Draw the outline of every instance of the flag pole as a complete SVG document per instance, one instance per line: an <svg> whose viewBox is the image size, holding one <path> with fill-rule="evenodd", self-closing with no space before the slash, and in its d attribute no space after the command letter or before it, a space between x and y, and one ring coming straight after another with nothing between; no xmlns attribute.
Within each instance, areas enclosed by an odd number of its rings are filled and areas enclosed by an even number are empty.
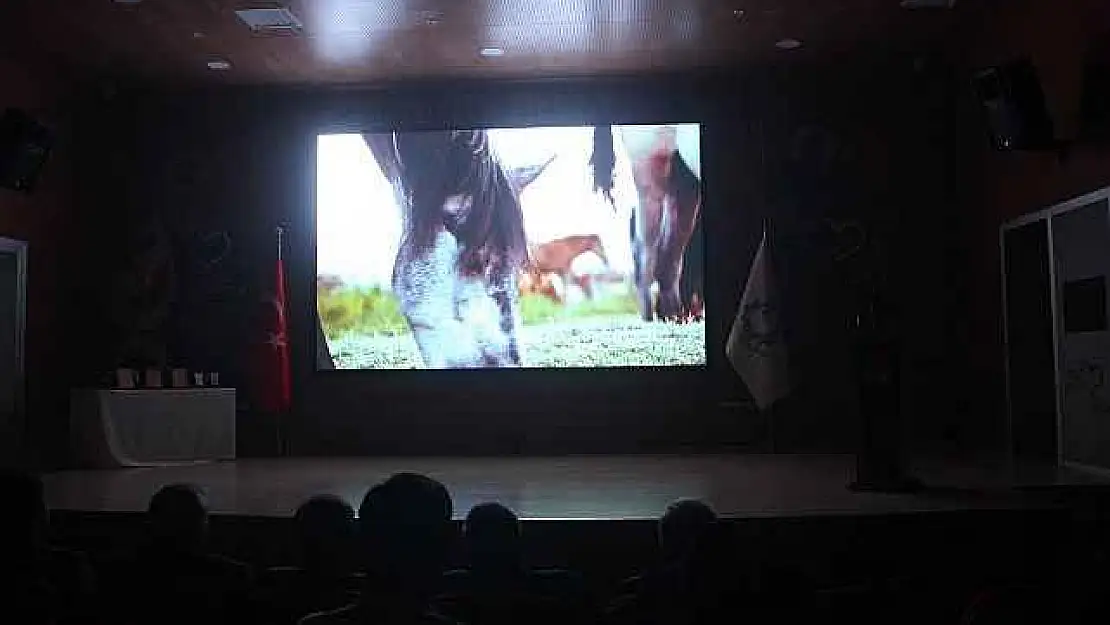
<svg viewBox="0 0 1110 625"><path fill-rule="evenodd" d="M286 431L287 419L286 411L283 406L277 415L277 432L278 455L283 458L288 455ZM278 225L275 229L277 251L276 256L279 267L283 259L283 246L284 230L283 226ZM279 298L284 302L284 293L274 295ZM278 282L278 287L284 287L283 280Z"/></svg>
<svg viewBox="0 0 1110 625"><path fill-rule="evenodd" d="M764 218L762 236L748 272L748 277L744 285L737 312L725 345L725 355L732 367L741 378L765 422L764 443L777 452L777 445L773 420L775 412L772 405L790 393L788 353L780 327L779 304L772 265L769 235L771 224L769 219Z"/></svg>
<svg viewBox="0 0 1110 625"><path fill-rule="evenodd" d="M765 419L767 424L767 434L771 454L777 454L775 418L774 410L777 402L773 402L763 410ZM764 215L762 226L761 245L765 245L765 253L771 254L772 247L770 234L772 223L770 215Z"/></svg>

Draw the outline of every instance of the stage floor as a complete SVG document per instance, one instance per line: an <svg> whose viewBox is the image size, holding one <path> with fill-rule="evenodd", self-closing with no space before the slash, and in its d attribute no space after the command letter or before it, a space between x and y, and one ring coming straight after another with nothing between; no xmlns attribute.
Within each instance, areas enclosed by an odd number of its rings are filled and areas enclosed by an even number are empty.
<svg viewBox="0 0 1110 625"><path fill-rule="evenodd" d="M316 458L254 459L171 467L60 471L43 476L48 506L55 510L107 512L136 512L144 510L150 496L163 485L189 481L206 489L213 513L269 517L287 516L311 494L334 493L356 506L369 486L398 471L419 471L441 480L452 492L458 518L477 502L497 500L513 508L526 520L623 520L656 518L669 502L686 496L709 501L723 517L740 518L854 514L881 514L974 509L1009 509L1029 506L1034 495L1054 487L1110 484L1087 474L1064 469L1025 467L1018 472L1002 463L933 461L915 463L914 473L932 488L921 494L897 495L853 492L846 488L853 476L854 458L849 455L747 455L514 457L478 458Z"/></svg>

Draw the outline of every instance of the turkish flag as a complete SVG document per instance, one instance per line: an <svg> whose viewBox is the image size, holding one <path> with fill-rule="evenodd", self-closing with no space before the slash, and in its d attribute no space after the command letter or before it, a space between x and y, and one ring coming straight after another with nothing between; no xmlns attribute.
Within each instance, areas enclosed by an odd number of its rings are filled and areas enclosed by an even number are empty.
<svg viewBox="0 0 1110 625"><path fill-rule="evenodd" d="M263 309L261 343L257 346L258 354L255 400L259 411L271 413L285 413L291 408L291 379L284 265L280 255L276 263L276 274L273 294Z"/></svg>

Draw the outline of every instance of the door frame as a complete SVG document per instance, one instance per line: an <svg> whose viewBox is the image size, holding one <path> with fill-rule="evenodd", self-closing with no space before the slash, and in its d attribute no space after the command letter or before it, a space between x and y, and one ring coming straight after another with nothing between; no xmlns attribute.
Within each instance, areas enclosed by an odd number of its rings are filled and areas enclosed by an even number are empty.
<svg viewBox="0 0 1110 625"><path fill-rule="evenodd" d="M16 426L21 438L17 443L16 449L22 449L26 446L28 438L28 424L26 412L26 362L25 358L26 328L27 279L28 263L28 242L0 236L0 253L15 255L16 262L16 334L15 345L16 361L15 412Z"/></svg>
<svg viewBox="0 0 1110 625"><path fill-rule="evenodd" d="M1001 279L1003 352L1005 384L1007 454L1013 462L1013 415L1011 401L1011 385L1009 361L1009 322L1006 308L1007 302L1006 283L1007 277L1005 236L1008 231L1043 220L1046 221L1046 229L1050 292L1050 314L1052 323L1055 423L1057 436L1056 453L1057 465L1083 469L1087 467L1068 461L1064 454L1063 419L1063 394L1060 355L1060 326L1058 294L1058 286L1056 280L1056 261L1054 245L1053 217L1102 201L1107 201L1108 221L1110 221L1110 185L1091 192L1021 216L1002 223L999 232Z"/></svg>

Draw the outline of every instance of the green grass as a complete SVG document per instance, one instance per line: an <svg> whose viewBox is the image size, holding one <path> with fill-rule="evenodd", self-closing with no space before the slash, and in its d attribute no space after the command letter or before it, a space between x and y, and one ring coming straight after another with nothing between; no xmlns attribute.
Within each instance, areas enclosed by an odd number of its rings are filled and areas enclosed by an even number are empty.
<svg viewBox="0 0 1110 625"><path fill-rule="evenodd" d="M330 340L350 334L373 336L394 336L406 334L410 331L395 298L389 291L379 288L342 287L337 289L318 291L318 305L325 332ZM622 316L638 313L634 294L630 293L605 297L566 306L557 303L542 295L526 294L519 299L523 325L539 325L574 319Z"/></svg>
<svg viewBox="0 0 1110 625"><path fill-rule="evenodd" d="M620 316L637 313L636 299L630 294L586 300L574 305L561 305L542 295L526 294L520 299L522 320L525 325L535 325L579 318Z"/></svg>
<svg viewBox="0 0 1110 625"><path fill-rule="evenodd" d="M390 336L409 333L409 328L400 310L397 300L390 292L377 287L369 288L345 287L332 290L318 290L318 306L325 331L330 338L352 333L368 335L385 335Z"/></svg>

